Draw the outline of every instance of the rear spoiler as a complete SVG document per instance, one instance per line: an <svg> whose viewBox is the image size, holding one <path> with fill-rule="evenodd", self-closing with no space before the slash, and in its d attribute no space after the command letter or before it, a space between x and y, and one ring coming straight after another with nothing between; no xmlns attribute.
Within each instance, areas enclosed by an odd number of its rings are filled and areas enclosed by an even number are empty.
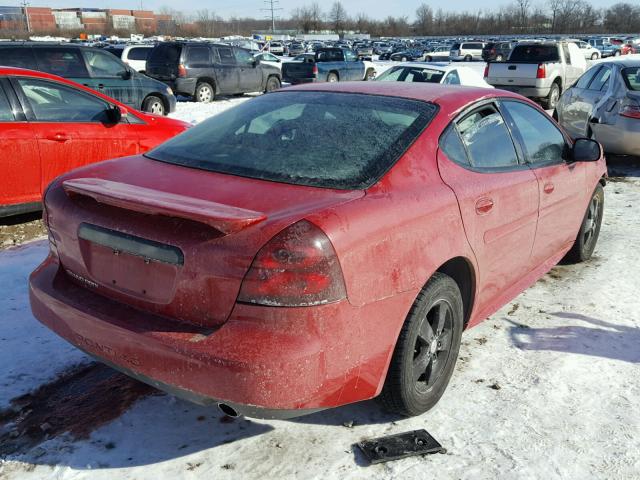
<svg viewBox="0 0 640 480"><path fill-rule="evenodd" d="M262 213L214 202L113 181L96 178L79 178L63 181L62 186L68 196L80 195L92 198L97 202L145 214L171 216L191 220L208 225L226 234L235 233L251 225L264 221L267 217Z"/></svg>

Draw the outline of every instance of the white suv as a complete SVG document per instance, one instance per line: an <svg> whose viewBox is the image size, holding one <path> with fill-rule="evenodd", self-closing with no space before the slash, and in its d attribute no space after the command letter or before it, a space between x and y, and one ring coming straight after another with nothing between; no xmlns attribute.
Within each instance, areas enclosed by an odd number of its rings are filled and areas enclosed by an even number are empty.
<svg viewBox="0 0 640 480"><path fill-rule="evenodd" d="M482 42L462 42L453 44L449 53L449 59L452 61L467 61L482 60L482 50L485 44Z"/></svg>

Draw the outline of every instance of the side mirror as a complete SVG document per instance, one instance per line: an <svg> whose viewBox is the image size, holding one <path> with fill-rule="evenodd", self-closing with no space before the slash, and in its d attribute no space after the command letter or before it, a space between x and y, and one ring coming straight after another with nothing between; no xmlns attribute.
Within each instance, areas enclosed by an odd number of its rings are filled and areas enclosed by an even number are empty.
<svg viewBox="0 0 640 480"><path fill-rule="evenodd" d="M122 119L126 117L128 113L126 109L118 106L119 105L111 105L106 109L106 113L107 119L109 124L116 124L120 123Z"/></svg>
<svg viewBox="0 0 640 480"><path fill-rule="evenodd" d="M586 138L579 138L575 140L572 150L572 160L579 162L589 162L598 161L602 155L602 150L600 144L594 140Z"/></svg>
<svg viewBox="0 0 640 480"><path fill-rule="evenodd" d="M127 69L126 69L120 73L121 78L124 80L128 80L132 78L133 74L131 70Z"/></svg>

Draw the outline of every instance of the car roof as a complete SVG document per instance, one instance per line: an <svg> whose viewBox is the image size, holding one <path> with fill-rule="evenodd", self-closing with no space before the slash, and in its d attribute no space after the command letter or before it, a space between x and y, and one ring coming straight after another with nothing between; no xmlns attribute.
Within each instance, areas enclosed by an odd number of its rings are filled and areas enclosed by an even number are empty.
<svg viewBox="0 0 640 480"><path fill-rule="evenodd" d="M384 82L377 82L353 82L319 83L305 84L288 87L272 94L277 94L281 92L304 91L350 93L386 96L417 100L438 104L448 110L451 115L473 102L489 98L511 98L524 99L520 95L510 92L494 89L456 85L446 85L430 83ZM428 64L419 64L423 66Z"/></svg>

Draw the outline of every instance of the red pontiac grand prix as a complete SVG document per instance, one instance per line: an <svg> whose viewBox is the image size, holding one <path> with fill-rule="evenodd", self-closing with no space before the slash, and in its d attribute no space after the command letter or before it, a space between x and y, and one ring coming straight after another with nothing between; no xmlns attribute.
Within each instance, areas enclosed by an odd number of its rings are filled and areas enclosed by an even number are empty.
<svg viewBox="0 0 640 480"><path fill-rule="evenodd" d="M602 219L606 166L599 143L588 139L572 140L534 103L505 91L422 84L355 82L295 87L258 97L216 116L141 156L93 164L58 178L46 192L44 217L50 234L50 255L30 277L31 306L36 317L59 335L96 358L145 382L198 403L216 405L228 415L287 418L379 396L387 408L405 415L417 415L431 408L441 397L454 369L463 330L477 324L527 288L565 256L575 261L587 260L594 250Z"/></svg>
<svg viewBox="0 0 640 480"><path fill-rule="evenodd" d="M42 193L54 178L75 168L106 159L141 153L185 130L190 125L180 121L131 110L115 100L76 83L51 74L16 68L0 67L0 177L2 181L0 192L0 217L33 211L41 209Z"/></svg>

